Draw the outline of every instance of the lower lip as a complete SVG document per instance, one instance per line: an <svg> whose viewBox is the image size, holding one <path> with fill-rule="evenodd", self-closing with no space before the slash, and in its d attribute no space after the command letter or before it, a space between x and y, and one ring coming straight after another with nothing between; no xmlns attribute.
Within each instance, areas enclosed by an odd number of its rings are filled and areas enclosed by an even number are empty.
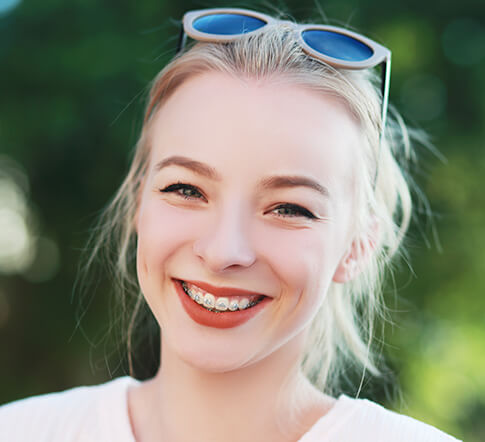
<svg viewBox="0 0 485 442"><path fill-rule="evenodd" d="M188 315L196 322L205 326L223 329L226 328L232 328L243 324L260 312L271 300L271 298L266 297L256 305L247 309L231 312L211 312L206 309L191 299L184 290L180 280L173 280L177 293L184 308Z"/></svg>

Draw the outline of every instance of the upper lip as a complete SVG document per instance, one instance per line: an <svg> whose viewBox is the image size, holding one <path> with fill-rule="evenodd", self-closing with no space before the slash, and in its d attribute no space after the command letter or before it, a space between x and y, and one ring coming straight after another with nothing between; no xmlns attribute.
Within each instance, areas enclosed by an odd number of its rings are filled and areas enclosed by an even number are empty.
<svg viewBox="0 0 485 442"><path fill-rule="evenodd" d="M196 285L205 291L210 293L218 297L241 296L253 296L257 295L262 296L266 296L261 293L249 291L237 288L225 287L216 287L204 282L195 280L182 280L185 282Z"/></svg>

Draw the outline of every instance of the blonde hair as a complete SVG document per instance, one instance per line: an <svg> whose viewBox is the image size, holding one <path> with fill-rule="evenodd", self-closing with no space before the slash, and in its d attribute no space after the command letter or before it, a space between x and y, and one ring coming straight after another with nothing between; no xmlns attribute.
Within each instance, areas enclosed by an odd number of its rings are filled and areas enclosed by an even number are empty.
<svg viewBox="0 0 485 442"><path fill-rule="evenodd" d="M155 78L150 89L143 127L128 174L112 201L103 212L90 246L91 252L85 269L89 269L100 254L104 254L108 271L115 283L115 291L120 298L122 339L127 344L130 375L135 377L133 361L134 349L155 333L156 323L145 302L137 281L135 265L136 233L134 227L134 219L140 187L147 168L150 149L147 137L153 116L171 94L189 78L204 72L217 71L241 78L283 78L319 93L328 94L338 97L346 104L361 126L363 136L362 149L356 149L355 194L353 237L357 261L363 270L356 278L344 284L332 284L309 330L307 347L302 362L302 370L313 383L321 388L333 393L338 389L337 382L350 365L379 376L379 357L372 351L376 316L383 316L382 287L384 270L390 267L392 257L402 250L402 242L411 218L411 196L405 169L413 158L408 131L396 111L389 118L381 140L381 107L379 90L374 73L370 70L354 71L335 69L313 59L303 53L290 27L282 23L267 27L256 35L243 37L229 44L211 43L196 43L174 58ZM377 220L378 234L372 235L372 220ZM148 320L150 325L147 333L143 332Z"/></svg>

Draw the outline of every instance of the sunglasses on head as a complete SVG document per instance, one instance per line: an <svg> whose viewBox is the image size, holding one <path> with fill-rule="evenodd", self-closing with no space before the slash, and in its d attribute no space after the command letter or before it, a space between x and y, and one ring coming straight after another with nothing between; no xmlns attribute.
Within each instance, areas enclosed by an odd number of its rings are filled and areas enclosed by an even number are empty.
<svg viewBox="0 0 485 442"><path fill-rule="evenodd" d="M234 8L213 8L186 12L183 18L183 26L177 49L177 53L181 51L185 45L187 36L199 41L210 42L230 42L242 36L256 33L267 25L274 23L281 22L288 24L293 27L298 36L299 42L303 51L313 58L320 60L333 67L337 68L355 70L372 68L382 63L381 91L382 95L382 131L384 129L387 112L390 78L391 51L374 41L362 35L343 28L333 26L316 24L296 24L292 22L276 19L265 14L250 10Z"/></svg>
<svg viewBox="0 0 485 442"><path fill-rule="evenodd" d="M265 14L250 10L235 8L212 8L187 12L183 18L182 28L177 48L177 54L184 48L187 36L199 41L224 43L233 41L244 35L255 34L267 25L275 23L284 23L293 27L298 36L299 43L303 51L311 57L338 69L358 70L372 68L382 64L381 86L382 100L382 112L381 139L383 135L387 113L390 81L391 51L378 43L362 35L343 28L328 25L312 24L296 24L292 22L276 19ZM379 164L380 149L377 161ZM377 178L377 171L374 184Z"/></svg>

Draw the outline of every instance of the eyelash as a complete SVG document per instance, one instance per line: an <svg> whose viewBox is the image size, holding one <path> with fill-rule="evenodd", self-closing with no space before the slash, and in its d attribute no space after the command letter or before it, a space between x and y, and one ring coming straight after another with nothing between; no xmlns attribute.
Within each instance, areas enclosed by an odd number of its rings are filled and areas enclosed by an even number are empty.
<svg viewBox="0 0 485 442"><path fill-rule="evenodd" d="M179 190L190 190L202 196L203 196L197 187L179 182L174 184L170 185L163 189L160 189L160 192L167 193L176 193L180 196L187 200L196 200L200 197L188 196L182 193L176 192ZM291 210L296 211L297 215L277 215L284 218L299 217L305 217L311 219L317 219L311 212L304 208L296 204L286 203L278 206L272 210L281 209Z"/></svg>

